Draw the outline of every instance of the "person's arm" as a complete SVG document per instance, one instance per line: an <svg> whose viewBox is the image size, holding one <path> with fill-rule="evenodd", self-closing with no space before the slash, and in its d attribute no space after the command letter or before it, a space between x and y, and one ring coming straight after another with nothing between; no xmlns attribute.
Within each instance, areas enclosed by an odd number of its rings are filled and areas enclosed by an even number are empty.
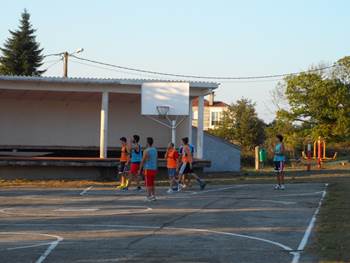
<svg viewBox="0 0 350 263"><path fill-rule="evenodd" d="M148 158L148 152L146 149L143 154L142 161L141 161L139 169L138 174L140 174L144 165L144 163Z"/></svg>
<svg viewBox="0 0 350 263"><path fill-rule="evenodd" d="M127 166L129 164L130 158L130 151L129 144L127 144L125 148L126 148L127 159L126 164Z"/></svg>
<svg viewBox="0 0 350 263"><path fill-rule="evenodd" d="M165 155L165 157L163 158L167 159L168 157L168 153L169 149L167 149Z"/></svg>
<svg viewBox="0 0 350 263"><path fill-rule="evenodd" d="M189 147L186 147L185 150L185 152L188 158L190 166L192 166L192 155L190 150Z"/></svg>
<svg viewBox="0 0 350 263"><path fill-rule="evenodd" d="M283 156L285 151L285 148L283 142L281 145L280 151L280 155Z"/></svg>
<svg viewBox="0 0 350 263"><path fill-rule="evenodd" d="M139 152L140 150L140 145L138 144L136 144L135 147L136 152Z"/></svg>

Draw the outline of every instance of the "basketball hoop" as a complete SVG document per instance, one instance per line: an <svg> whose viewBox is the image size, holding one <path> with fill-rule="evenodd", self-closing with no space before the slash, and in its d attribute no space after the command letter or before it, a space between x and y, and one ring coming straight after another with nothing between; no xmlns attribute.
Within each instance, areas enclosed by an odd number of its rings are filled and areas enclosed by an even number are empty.
<svg viewBox="0 0 350 263"><path fill-rule="evenodd" d="M169 106L156 106L159 116L163 118L167 118L166 117L169 112L170 108Z"/></svg>
<svg viewBox="0 0 350 263"><path fill-rule="evenodd" d="M189 96L190 86L188 82L146 82L142 83L141 92L141 114L146 117L160 124L161 125L171 129L171 140L175 145L176 129L189 115L189 103L190 101ZM183 118L179 122L178 120L179 116Z"/></svg>

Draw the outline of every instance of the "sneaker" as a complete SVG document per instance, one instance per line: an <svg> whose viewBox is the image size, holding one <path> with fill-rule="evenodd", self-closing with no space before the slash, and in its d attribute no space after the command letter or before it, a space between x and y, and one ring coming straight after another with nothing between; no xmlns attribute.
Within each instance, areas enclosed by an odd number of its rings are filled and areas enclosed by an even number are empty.
<svg viewBox="0 0 350 263"><path fill-rule="evenodd" d="M156 201L157 200L155 196L151 196L150 199L150 201Z"/></svg>
<svg viewBox="0 0 350 263"><path fill-rule="evenodd" d="M283 185L281 185L280 188L280 190L285 190L285 186Z"/></svg>
<svg viewBox="0 0 350 263"><path fill-rule="evenodd" d="M280 190L280 185L276 184L274 187L274 190Z"/></svg>
<svg viewBox="0 0 350 263"><path fill-rule="evenodd" d="M144 201L147 202L148 202L152 201L151 197L147 196Z"/></svg>
<svg viewBox="0 0 350 263"><path fill-rule="evenodd" d="M206 186L206 183L204 182L202 182L200 186L200 190L204 190Z"/></svg>
<svg viewBox="0 0 350 263"><path fill-rule="evenodd" d="M169 188L167 191L168 194L172 194L174 192L173 189Z"/></svg>
<svg viewBox="0 0 350 263"><path fill-rule="evenodd" d="M142 190L142 189L139 185L138 187L134 189L134 191L141 192Z"/></svg>
<svg viewBox="0 0 350 263"><path fill-rule="evenodd" d="M127 186L123 188L120 190L124 192L128 191L128 187Z"/></svg>

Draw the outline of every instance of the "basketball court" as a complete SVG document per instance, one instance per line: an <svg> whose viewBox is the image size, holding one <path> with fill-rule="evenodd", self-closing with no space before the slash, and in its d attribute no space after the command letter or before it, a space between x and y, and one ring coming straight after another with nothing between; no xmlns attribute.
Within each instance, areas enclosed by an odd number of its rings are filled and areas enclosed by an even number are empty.
<svg viewBox="0 0 350 263"><path fill-rule="evenodd" d="M158 188L158 200L154 202L144 202L144 193L128 192L119 192L110 187L91 186L84 189L24 188L9 188L0 190L0 249L2 262L168 262L307 262L313 257L300 249L307 243L307 237L310 231L310 222L315 214L325 193L325 185L313 183L287 185L287 191L273 191L270 184L262 184L211 186L200 192L195 188L175 194L166 194L166 188Z"/></svg>

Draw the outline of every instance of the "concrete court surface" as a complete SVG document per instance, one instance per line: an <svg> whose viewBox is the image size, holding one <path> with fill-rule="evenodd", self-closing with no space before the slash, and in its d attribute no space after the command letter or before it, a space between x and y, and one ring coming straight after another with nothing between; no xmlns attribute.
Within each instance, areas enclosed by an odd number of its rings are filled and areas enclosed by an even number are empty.
<svg viewBox="0 0 350 263"><path fill-rule="evenodd" d="M159 196L156 202L144 202L144 193L117 191L110 187L91 187L83 189L27 188L0 188L0 262L81 262L211 262L292 262L299 244L309 223L319 204L325 185L313 183L287 185L287 190L273 190L271 185L265 184L232 185L220 186L208 186L205 191L200 191L194 186L191 190L169 195L164 187L157 189ZM300 250L300 262L314 262L314 257Z"/></svg>

